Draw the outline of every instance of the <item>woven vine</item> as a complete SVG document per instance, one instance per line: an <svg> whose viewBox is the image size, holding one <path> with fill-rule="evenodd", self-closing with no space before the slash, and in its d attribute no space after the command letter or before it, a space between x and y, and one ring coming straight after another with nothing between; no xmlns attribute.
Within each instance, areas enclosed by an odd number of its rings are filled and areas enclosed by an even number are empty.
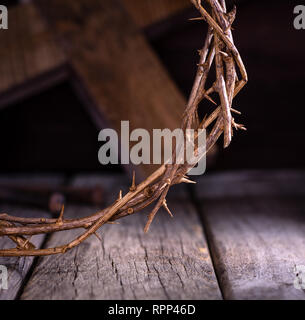
<svg viewBox="0 0 305 320"><path fill-rule="evenodd" d="M235 18L236 10L235 6L231 12L227 12L225 0L190 0L201 15L190 20L205 21L208 25L208 30L203 48L199 52L200 58L197 72L189 99L182 120L181 129L185 131L195 127L198 136L199 129L207 129L206 146L196 146L195 151L198 161L210 150L223 133L224 139L224 148L228 147L231 141L234 129L240 129L245 130L244 126L236 123L231 114L240 114L240 112L232 108L233 99L237 95L247 82L247 74L240 55L233 42L232 27ZM35 218L24 218L11 216L7 214L0 214L0 237L8 237L16 244L15 248L0 250L0 256L40 256L64 253L78 245L92 235L97 235L96 231L105 224L135 213L155 202L154 207L150 213L144 231L147 232L155 216L161 207L165 208L168 213L172 216L166 202L166 197L170 188L174 185L181 183L193 183L186 174L196 165L187 163L177 164L164 164L140 184L136 185L134 176L128 193L123 196L121 190L116 201L108 207L92 215L77 219L64 219L64 207L57 219ZM83 233L68 244L52 248L36 249L31 242L31 237L40 234L52 233L72 229L84 229ZM215 105L215 110L199 123L197 111L202 100L206 100ZM207 79L210 74L214 75L215 80L212 86L207 88ZM179 156L176 149L173 153L173 159ZM179 151L184 153L184 147ZM219 107L215 101L219 101Z"/></svg>

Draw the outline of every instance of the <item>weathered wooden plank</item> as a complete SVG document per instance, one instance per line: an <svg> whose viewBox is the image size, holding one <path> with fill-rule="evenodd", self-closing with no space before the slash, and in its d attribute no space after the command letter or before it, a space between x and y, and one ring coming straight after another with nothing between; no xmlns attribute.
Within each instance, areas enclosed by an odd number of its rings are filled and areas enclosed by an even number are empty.
<svg viewBox="0 0 305 320"><path fill-rule="evenodd" d="M137 27L121 3L117 0L81 0L77 1L71 0L37 0L35 1L50 24L59 44L64 48L69 60L81 84L77 91L82 98L87 97L85 103L93 114L98 127L103 128L105 124L121 132L121 120L130 120L130 132L136 128L143 128L152 133L152 130L157 128L161 129L168 128L172 130L180 127L181 119L186 101L171 79ZM135 168L141 176L145 176L155 168L150 165L140 165ZM121 141L125 148L129 148L125 141Z"/></svg>
<svg viewBox="0 0 305 320"><path fill-rule="evenodd" d="M221 297L200 222L192 205L186 200L182 193L181 200L167 201L175 215L175 219L171 219L164 211L160 212L149 233L145 235L142 231L146 221L147 211L142 212L121 220L119 225L106 225L98 232L102 240L92 237L65 255L45 257L40 259L22 295L21 299L220 299ZM126 191L126 185L122 177L115 179L107 179L102 176L94 179L84 178L75 180L76 184L86 184L99 182L110 190L119 189L121 184ZM75 236L76 232L69 231L62 234L52 235L46 245L51 246L66 242ZM87 214L94 209L86 207L69 207L67 211L67 216ZM112 190L110 194L117 196Z"/></svg>
<svg viewBox="0 0 305 320"><path fill-rule="evenodd" d="M8 290L0 289L0 300L12 300L17 297L33 264L34 258L31 257L25 258L0 257L0 265L5 265L8 269ZM49 176L35 176L24 175L19 177L1 176L0 179L0 183L11 184L9 183L25 185L24 182L34 184L47 183L51 185L57 185L63 181L62 177L55 175L51 177ZM0 212L18 216L31 217L50 217L50 214L46 211L11 205L1 204L0 205ZM14 247L14 243L9 239L0 237L0 248L3 249ZM39 235L32 238L31 241L38 249L41 246L45 238L45 235Z"/></svg>
<svg viewBox="0 0 305 320"><path fill-rule="evenodd" d="M20 258L0 257L0 265L5 265L8 269L8 290L0 289L0 300L12 300L16 298L33 263L34 259L33 257L26 258L22 257ZM18 216L45 217L51 217L46 211L36 210L9 205L1 206L1 213L3 212ZM9 239L0 237L0 249L6 249L15 247L15 244ZM38 249L41 246L46 236L39 235L34 237L31 241Z"/></svg>
<svg viewBox="0 0 305 320"><path fill-rule="evenodd" d="M250 172L221 174L202 177L196 189L206 226L208 237L216 272L225 298L230 299L305 299L305 292L294 287L295 277L294 266L305 265L305 242L304 238L305 224L305 200L304 196L305 178L304 172L257 172Z"/></svg>
<svg viewBox="0 0 305 320"><path fill-rule="evenodd" d="M247 196L251 197L281 195L291 196L304 195L305 193L304 187L305 175L305 171L300 170L270 171L251 170L251 171L226 172L222 173L216 173L212 175L204 175L203 177L199 177L198 181L197 190L201 191L200 196L206 198L240 197L243 196Z"/></svg>
<svg viewBox="0 0 305 320"><path fill-rule="evenodd" d="M59 173L60 174L55 173L51 175L49 174L40 174L42 173L36 174L19 174L13 173L15 174L1 174L0 177L0 184L7 185L7 186L14 185L18 186L16 185L24 186L28 184L32 186L36 186L42 184L53 186L60 185L64 183L65 182L65 178L63 175Z"/></svg>
<svg viewBox="0 0 305 320"><path fill-rule="evenodd" d="M124 5L138 26L142 27L146 27L161 20L165 19L173 15L186 8L190 7L191 3L189 1L181 0L123 0Z"/></svg>

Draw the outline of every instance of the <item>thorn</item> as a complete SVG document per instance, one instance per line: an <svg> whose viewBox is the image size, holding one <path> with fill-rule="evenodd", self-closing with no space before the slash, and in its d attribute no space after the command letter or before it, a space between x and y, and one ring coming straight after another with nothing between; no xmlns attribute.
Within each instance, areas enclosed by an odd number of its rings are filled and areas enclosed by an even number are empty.
<svg viewBox="0 0 305 320"><path fill-rule="evenodd" d="M165 181L167 185L171 185L171 181L168 177L168 179L165 180L167 181Z"/></svg>
<svg viewBox="0 0 305 320"><path fill-rule="evenodd" d="M244 126L243 124L239 124L235 123L234 119L232 119L232 124L236 130L240 129L241 130L247 131L247 130Z"/></svg>
<svg viewBox="0 0 305 320"><path fill-rule="evenodd" d="M118 225L121 223L114 221L108 221L107 224Z"/></svg>
<svg viewBox="0 0 305 320"><path fill-rule="evenodd" d="M64 205L63 203L59 217L56 222L56 224L62 224L63 220L64 210Z"/></svg>
<svg viewBox="0 0 305 320"><path fill-rule="evenodd" d="M101 242L102 240L96 231L95 233L94 231L94 234Z"/></svg>
<svg viewBox="0 0 305 320"><path fill-rule="evenodd" d="M133 171L132 184L129 190L132 192L134 192L136 190L135 175L135 171Z"/></svg>
<svg viewBox="0 0 305 320"><path fill-rule="evenodd" d="M224 148L227 148L230 144L231 141L224 141Z"/></svg>
<svg viewBox="0 0 305 320"><path fill-rule="evenodd" d="M219 53L225 57L226 58L230 56L226 53L226 52L220 51Z"/></svg>
<svg viewBox="0 0 305 320"><path fill-rule="evenodd" d="M164 199L163 206L168 213L172 218L174 217L167 205L166 199L165 201Z"/></svg>
<svg viewBox="0 0 305 320"><path fill-rule="evenodd" d="M208 94L204 93L204 97L208 100L215 105L217 105L217 104Z"/></svg>
<svg viewBox="0 0 305 320"><path fill-rule="evenodd" d="M205 18L201 17L193 17L195 18L190 18L189 21L196 21L205 20Z"/></svg>
<svg viewBox="0 0 305 320"><path fill-rule="evenodd" d="M206 113L201 123L205 123L205 122L207 118L207 114Z"/></svg>
<svg viewBox="0 0 305 320"><path fill-rule="evenodd" d="M241 112L235 109L231 108L230 108L232 112L240 115L243 114Z"/></svg>
<svg viewBox="0 0 305 320"><path fill-rule="evenodd" d="M183 177L180 179L180 183L195 184L196 184L196 182L189 179L185 177Z"/></svg>
<svg viewBox="0 0 305 320"><path fill-rule="evenodd" d="M148 223L147 223L144 228L144 233L148 233L150 227L150 223L148 226Z"/></svg>
<svg viewBox="0 0 305 320"><path fill-rule="evenodd" d="M120 189L119 194L117 201L121 200L122 198L122 189L121 191Z"/></svg>
<svg viewBox="0 0 305 320"><path fill-rule="evenodd" d="M235 19L237 10L236 6L234 5L233 9L229 12L230 13L225 14L228 19L229 26L231 27Z"/></svg>
<svg viewBox="0 0 305 320"><path fill-rule="evenodd" d="M224 148L226 148L230 145L232 138L232 131L234 130L231 130L231 132L229 136L226 136L226 134L224 134Z"/></svg>

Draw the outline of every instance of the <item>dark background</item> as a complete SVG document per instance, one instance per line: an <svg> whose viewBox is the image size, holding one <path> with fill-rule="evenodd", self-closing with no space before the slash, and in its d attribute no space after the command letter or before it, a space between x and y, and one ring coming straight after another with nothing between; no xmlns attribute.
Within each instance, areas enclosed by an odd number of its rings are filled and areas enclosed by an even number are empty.
<svg viewBox="0 0 305 320"><path fill-rule="evenodd" d="M214 164L209 170L225 170L251 168L303 168L305 161L304 143L305 133L305 30L295 30L293 26L294 15L292 9L303 1L290 1L238 1L237 19L234 24L234 38L248 71L249 83L236 99L233 107L241 111L243 116L236 116L237 122L245 124L249 131L235 133L231 146L225 150L221 148ZM79 171L109 170L98 163L97 156L99 145L97 139L98 132L85 109L74 93L70 84L65 82L20 103L6 108L0 111L0 139L1 147L0 172L38 171L62 171L71 173ZM186 21L190 17L198 16L195 10L189 9L176 16L151 26L144 31L146 36L180 89L187 97L193 82L198 60L197 50L202 46L206 29L202 23ZM11 6L18 1L6 1Z"/></svg>

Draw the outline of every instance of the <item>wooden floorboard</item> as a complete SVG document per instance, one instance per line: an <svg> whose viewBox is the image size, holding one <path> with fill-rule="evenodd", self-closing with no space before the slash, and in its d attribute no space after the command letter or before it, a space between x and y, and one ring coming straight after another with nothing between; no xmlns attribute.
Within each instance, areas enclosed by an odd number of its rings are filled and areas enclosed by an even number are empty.
<svg viewBox="0 0 305 320"><path fill-rule="evenodd" d="M0 265L5 265L8 269L8 290L0 289L0 300L12 300L16 298L21 290L35 259L31 257L25 258L0 257ZM33 185L43 183L54 185L62 183L63 179L59 176L36 176L37 177L32 176L14 176L16 177L8 176L0 176L0 183L7 185L11 183L15 185L18 184L23 185L26 183L30 183ZM0 212L22 217L50 217L50 214L46 210L35 209L8 204L0 203ZM0 248L5 249L10 248L15 246L13 242L9 239L0 237ZM38 248L41 246L45 238L45 235L39 235L32 238L31 242Z"/></svg>
<svg viewBox="0 0 305 320"><path fill-rule="evenodd" d="M296 279L295 267L305 265L305 172L286 171L266 172L253 171L249 172L229 173L203 176L199 181L196 190L198 203L203 216L216 271L224 297L228 299L305 299L305 292L294 287ZM297 280L301 281L301 274Z"/></svg>
<svg viewBox="0 0 305 320"><path fill-rule="evenodd" d="M147 217L147 211L142 212L121 220L119 225L106 225L98 232L102 241L93 236L76 248L63 255L53 256L40 258L31 278L27 284L21 298L26 299L222 299L217 283L203 231L195 209L188 199L188 195L179 187L176 195L172 192L172 199L167 202L176 217L172 220L164 210L160 211L148 234L144 234L143 230ZM120 186L126 191L127 185L124 178L120 176L115 179L98 176L94 178L82 177L75 180L76 185L100 183L108 189L112 198L116 196ZM52 235L45 246L52 246L67 242L77 234L73 230L64 233ZM92 212L93 208L79 207L67 207L66 216L84 215Z"/></svg>

